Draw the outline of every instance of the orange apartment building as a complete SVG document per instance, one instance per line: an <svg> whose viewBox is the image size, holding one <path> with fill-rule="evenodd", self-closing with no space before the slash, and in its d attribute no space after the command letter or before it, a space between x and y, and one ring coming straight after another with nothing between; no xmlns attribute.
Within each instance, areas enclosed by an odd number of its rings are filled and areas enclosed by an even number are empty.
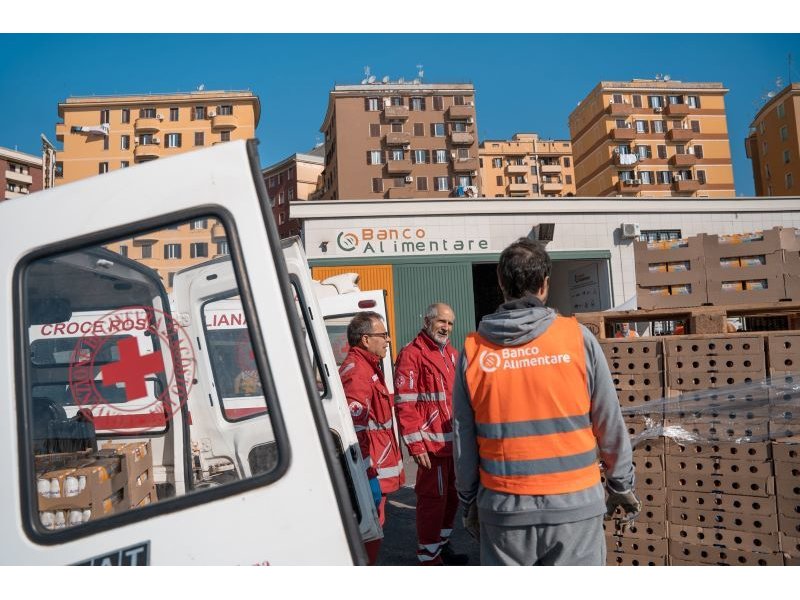
<svg viewBox="0 0 800 600"><path fill-rule="evenodd" d="M0 201L27 195L43 189L43 178L42 157L29 154L6 148L0 147Z"/></svg>
<svg viewBox="0 0 800 600"><path fill-rule="evenodd" d="M481 183L480 179L474 86L470 84L426 84L415 82L388 82L356 85L338 85L330 92L327 110L321 129L325 137L325 167L318 199L442 198L461 195L479 196Z"/></svg>
<svg viewBox="0 0 800 600"><path fill-rule="evenodd" d="M289 218L289 209L292 202L309 200L317 190L317 185L324 168L324 145L321 144L306 153L296 153L281 161L262 170L262 173L272 207L273 215L281 238L300 234L300 220Z"/></svg>
<svg viewBox="0 0 800 600"><path fill-rule="evenodd" d="M578 196L705 197L733 197L735 193L724 98L728 90L719 82L685 83L667 79L637 79L627 82L601 81L569 116Z"/></svg>
<svg viewBox="0 0 800 600"><path fill-rule="evenodd" d="M196 91L187 93L110 96L71 97L58 104L58 113L63 121L56 125L56 140L62 143L62 149L56 153L56 186L93 176L228 141L254 138L260 115L260 99L250 91ZM171 290L174 273L184 268L228 253L228 243L222 225L208 218L110 245L110 249L137 260L158 271L167 287Z"/></svg>
<svg viewBox="0 0 800 600"><path fill-rule="evenodd" d="M797 196L799 187L795 183L800 175L800 88L800 84L792 83L779 92L759 110L750 126L750 133L745 142L747 156L752 160L752 165L756 196Z"/></svg>
<svg viewBox="0 0 800 600"><path fill-rule="evenodd" d="M541 140L536 133L517 133L509 140L487 140L481 143L479 151L482 188L482 195L489 197L547 197L574 196L576 192L572 154L572 145L570 140Z"/></svg>

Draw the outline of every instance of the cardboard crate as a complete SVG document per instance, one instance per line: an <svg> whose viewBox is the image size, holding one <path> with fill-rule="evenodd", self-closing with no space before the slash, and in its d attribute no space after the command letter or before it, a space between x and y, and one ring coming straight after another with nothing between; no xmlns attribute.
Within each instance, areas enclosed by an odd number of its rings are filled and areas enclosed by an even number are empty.
<svg viewBox="0 0 800 600"><path fill-rule="evenodd" d="M765 373L762 371L740 372L729 371L717 372L707 372L703 371L691 372L668 372L666 388L668 393L672 397L688 392L757 383L765 378Z"/></svg>
<svg viewBox="0 0 800 600"><path fill-rule="evenodd" d="M778 514L763 516L720 511L683 508L670 508L668 518L669 522L681 526L688 526L721 528L729 530L759 533L765 533L773 535L780 532Z"/></svg>
<svg viewBox="0 0 800 600"><path fill-rule="evenodd" d="M800 501L800 464L794 463L788 463L778 461L774 463L777 495L783 498L794 501Z"/></svg>
<svg viewBox="0 0 800 600"><path fill-rule="evenodd" d="M792 373L797 373L800 369L800 332L782 332L780 333L771 333L766 336L768 354L769 370L770 376L774 376Z"/></svg>
<svg viewBox="0 0 800 600"><path fill-rule="evenodd" d="M687 359L698 355L711 356L722 356L741 355L764 354L764 343L763 338L759 336L738 334L732 335L709 335L692 335L682 336L664 341L664 353L666 357L684 355Z"/></svg>
<svg viewBox="0 0 800 600"><path fill-rule="evenodd" d="M612 373L625 374L633 373L638 374L653 374L663 372L662 355L654 356L619 356L608 358L609 369Z"/></svg>
<svg viewBox="0 0 800 600"><path fill-rule="evenodd" d="M662 557L668 556L668 543L666 539L645 539L629 538L621 536L611 536L606 538L607 552L630 554L641 556Z"/></svg>
<svg viewBox="0 0 800 600"><path fill-rule="evenodd" d="M662 372L654 372L652 373L636 373L616 374L612 374L612 379L615 389L620 390L634 390L654 388L663 388L664 384L664 377Z"/></svg>
<svg viewBox="0 0 800 600"><path fill-rule="evenodd" d="M719 442L707 444L675 441L671 439L666 441L666 455L671 456L702 457L731 459L762 462L770 460L772 456L772 445L769 441L748 443Z"/></svg>
<svg viewBox="0 0 800 600"><path fill-rule="evenodd" d="M731 371L736 372L757 372L763 375L766 371L766 358L764 353L762 351L749 354L730 354L725 356L711 355L691 355L681 354L669 356L666 362L666 370L671 374L701 372L710 372L722 373Z"/></svg>
<svg viewBox="0 0 800 600"><path fill-rule="evenodd" d="M604 532L607 537L612 535L624 537L629 539L652 540L661 540L667 537L666 521L658 522L641 522L637 519L635 522L620 526L616 520L604 520L603 523Z"/></svg>
<svg viewBox="0 0 800 600"><path fill-rule="evenodd" d="M759 477L743 477L708 475L695 475L666 471L666 483L668 491L679 490L687 492L719 492L764 498L775 495L775 482L773 476Z"/></svg>
<svg viewBox="0 0 800 600"><path fill-rule="evenodd" d="M634 458L646 456L663 456L665 452L665 438L658 438L651 440L645 440L639 444L636 448L633 449L633 454Z"/></svg>
<svg viewBox="0 0 800 600"><path fill-rule="evenodd" d="M728 442L741 439L751 439L755 441L765 440L769 438L769 422L756 415L748 419L746 412L736 411L730 413L719 412L713 413L709 411L703 413L698 417L693 416L693 413L683 413L674 411L668 413L664 419L665 427L676 435L680 431L681 438L686 440L689 435L693 440L705 443ZM729 413L735 415L734 417L728 417Z"/></svg>
<svg viewBox="0 0 800 600"><path fill-rule="evenodd" d="M641 407L649 405L657 405L664 401L664 387L656 387L652 388L621 390L617 390L618 399L622 408L637 407Z"/></svg>
<svg viewBox="0 0 800 600"><path fill-rule="evenodd" d="M771 447L774 461L779 462L784 462L792 464L800 464L800 442L794 443L776 442L772 442Z"/></svg>
<svg viewBox="0 0 800 600"><path fill-rule="evenodd" d="M703 253L706 258L706 268L711 271L725 269L720 260L726 257L745 257L759 255L769 255L778 253L782 261L783 257L783 247L789 240L788 236L782 240L782 227L774 227L773 229L727 235L709 234L702 236Z"/></svg>
<svg viewBox="0 0 800 600"><path fill-rule="evenodd" d="M711 546L702 546L669 539L669 550L670 564L677 565L720 565L761 566L779 566L784 564L783 557L780 553L753 553L730 548L718 548Z"/></svg>
<svg viewBox="0 0 800 600"><path fill-rule="evenodd" d="M631 414L623 413L623 419L628 433L631 438L637 438L647 431L651 438L636 440L636 449L645 443L651 443L657 439L661 432L661 427L663 427L663 417L661 412L650 412Z"/></svg>
<svg viewBox="0 0 800 600"><path fill-rule="evenodd" d="M704 263L702 235L685 239L650 243L642 241L634 241L634 255L637 286L637 302L640 309L666 308L699 306L707 303L706 278ZM652 292L667 287L668 293L673 286L682 290L691 289L691 293L660 295Z"/></svg>
<svg viewBox="0 0 800 600"><path fill-rule="evenodd" d="M794 560L793 564L797 564L800 559L800 536L797 537L785 535L782 532L780 536L781 545L781 549L784 555Z"/></svg>
<svg viewBox="0 0 800 600"><path fill-rule="evenodd" d="M783 534L792 537L796 537L800 538L800 513L797 513L794 517L788 516L782 512L778 513L779 531ZM780 504L783 499L779 498L778 503L780 512Z"/></svg>
<svg viewBox="0 0 800 600"><path fill-rule="evenodd" d="M711 457L681 456L667 455L666 460L667 471L684 474L689 476L716 475L731 477L743 476L750 477L765 477L773 474L772 461L746 461L735 459L726 459Z"/></svg>
<svg viewBox="0 0 800 600"><path fill-rule="evenodd" d="M776 553L780 551L780 538L777 532L772 534L747 532L722 529L710 527L686 526L671 524L669 528L669 541L682 542L694 545L707 546L717 546L758 553Z"/></svg>
<svg viewBox="0 0 800 600"><path fill-rule="evenodd" d="M606 566L666 566L668 559L666 556L662 557L651 556L626 553L607 552Z"/></svg>
<svg viewBox="0 0 800 600"><path fill-rule="evenodd" d="M695 509L706 510L711 509L718 511L742 514L767 518L778 513L777 499L774 495L766 497L757 497L717 492L696 492L679 489L668 490L669 507L668 513L674 510Z"/></svg>
<svg viewBox="0 0 800 600"><path fill-rule="evenodd" d="M615 357L624 358L651 358L660 356L662 353L662 341L653 339L643 338L613 338L599 340L605 356L610 359Z"/></svg>
<svg viewBox="0 0 800 600"><path fill-rule="evenodd" d="M636 494L642 504L641 514L636 519L645 523L665 523L667 520L667 506L666 499L667 497L665 488L658 489L654 488L646 488L640 489L637 483ZM619 506L612 517L619 519L625 517L622 510Z"/></svg>
<svg viewBox="0 0 800 600"><path fill-rule="evenodd" d="M115 443L108 442L98 451L98 455L103 455L120 457L123 463L126 474L126 482L124 490L124 500L127 508L134 508L140 506L145 499L151 501L155 499L155 483L153 472L152 452L149 442Z"/></svg>

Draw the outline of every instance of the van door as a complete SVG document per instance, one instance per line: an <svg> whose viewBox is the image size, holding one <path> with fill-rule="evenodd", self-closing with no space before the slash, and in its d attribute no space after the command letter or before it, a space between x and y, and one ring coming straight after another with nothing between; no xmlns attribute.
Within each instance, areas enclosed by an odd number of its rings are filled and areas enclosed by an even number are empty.
<svg viewBox="0 0 800 600"><path fill-rule="evenodd" d="M365 556L348 490L332 444L327 420L319 399L253 143L235 142L139 165L0 204L0 273L12 294L0 306L0 425L6 433L0 437L0 478L8 490L0 498L0 561L6 564L364 564ZM239 455L229 461L244 474L232 477L230 464L219 461L210 480L203 479L203 442L192 427L202 408L191 391L195 385L211 386L180 320L173 315L167 295L180 268L215 257L228 254L267 414L258 433L261 444L275 444L261 471L247 471ZM115 328L135 311L144 311L147 336L115 336L116 329L80 337L65 364L36 364L32 328L69 323L75 315L102 311ZM162 414L165 426L143 431L108 423L94 425L95 405L105 404L119 410L155 395L153 413ZM235 452L237 440L229 436L226 441Z"/></svg>

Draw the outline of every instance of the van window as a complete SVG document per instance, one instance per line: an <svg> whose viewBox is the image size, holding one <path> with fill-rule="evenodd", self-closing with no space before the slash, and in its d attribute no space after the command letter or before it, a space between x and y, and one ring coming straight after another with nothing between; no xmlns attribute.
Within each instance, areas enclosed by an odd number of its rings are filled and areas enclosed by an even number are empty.
<svg viewBox="0 0 800 600"><path fill-rule="evenodd" d="M15 283L21 295L25 326L19 331L21 366L27 386L17 402L26 425L20 433L27 441L28 453L21 458L28 485L22 509L35 524L32 536L47 536L59 532L66 538L97 532L99 520L105 528L156 515L173 498L190 495L200 503L219 496L219 487L251 479L250 485L263 485L279 476L276 468L285 449L277 447L275 428L282 426L268 408L277 406L271 379L259 369L237 283L244 275L227 255L219 272L220 281L231 282L226 292L183 307L190 294L177 295L178 282L189 281L199 267L220 262L219 257L193 257L188 251L179 254L169 273L159 270L163 262L161 249L135 260L122 254L122 248L133 246L178 246L188 243L181 233L200 220L208 220L209 228L194 232L218 243L229 237L221 218L199 214L180 222L165 223L159 230L138 231L88 247L37 255L25 263ZM175 272L176 290L166 276ZM202 313L202 322L192 317Z"/></svg>
<svg viewBox="0 0 800 600"><path fill-rule="evenodd" d="M304 295L294 277L295 276L291 276L291 283L295 305L302 327L309 355L312 359L315 378L318 394L323 398L328 396L329 387L327 381L329 373L322 373L325 367L320 358L318 348L318 342L313 334L313 328L310 323L312 317L309 313ZM317 318L321 318L318 314Z"/></svg>

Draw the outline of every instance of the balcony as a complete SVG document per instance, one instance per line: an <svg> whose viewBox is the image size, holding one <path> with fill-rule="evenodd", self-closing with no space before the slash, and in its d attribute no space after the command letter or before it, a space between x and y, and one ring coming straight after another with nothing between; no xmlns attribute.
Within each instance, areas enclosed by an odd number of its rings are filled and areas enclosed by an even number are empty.
<svg viewBox="0 0 800 600"><path fill-rule="evenodd" d="M466 172L477 171L479 168L479 163L477 158L458 158L453 160L453 170L457 172Z"/></svg>
<svg viewBox="0 0 800 600"><path fill-rule="evenodd" d="M626 117L632 115L634 112L634 108L631 104L627 103L610 103L607 109L608 114L613 117Z"/></svg>
<svg viewBox="0 0 800 600"><path fill-rule="evenodd" d="M397 106L386 106L384 109L384 119L389 120L408 119L409 115L409 110L407 106L399 105Z"/></svg>
<svg viewBox="0 0 800 600"><path fill-rule="evenodd" d="M510 194L517 194L521 193L527 195L531 189L527 183L512 183L508 185L508 190Z"/></svg>
<svg viewBox="0 0 800 600"><path fill-rule="evenodd" d="M13 181L18 183L27 184L32 184L33 180L32 176L29 174L20 173L16 171L12 171L7 169L5 172L5 176L7 180Z"/></svg>
<svg viewBox="0 0 800 600"><path fill-rule="evenodd" d="M236 128L238 125L238 118L234 115L216 115L211 118L211 126L212 130L230 130Z"/></svg>
<svg viewBox="0 0 800 600"><path fill-rule="evenodd" d="M506 171L509 175L520 174L527 174L529 171L529 166L525 165L510 164L506 166Z"/></svg>
<svg viewBox="0 0 800 600"><path fill-rule="evenodd" d="M635 139L636 133L635 129L631 127L616 127L611 130L611 138L614 140L618 140L629 141Z"/></svg>
<svg viewBox="0 0 800 600"><path fill-rule="evenodd" d="M685 116L691 113L692 109L689 105L685 104L667 104L663 112L668 116Z"/></svg>
<svg viewBox="0 0 800 600"><path fill-rule="evenodd" d="M390 160L386 163L386 167L387 173L391 175L411 173L412 169L412 163L410 159L404 159L402 160Z"/></svg>
<svg viewBox="0 0 800 600"><path fill-rule="evenodd" d="M564 186L563 183L555 182L546 182L541 184L541 189L543 193L557 193L563 191Z"/></svg>
<svg viewBox="0 0 800 600"><path fill-rule="evenodd" d="M390 146L398 146L406 145L410 144L411 140L411 134L408 132L388 132L385 137L385 143Z"/></svg>
<svg viewBox="0 0 800 600"><path fill-rule="evenodd" d="M677 154L669 158L669 165L676 167L689 167L695 165L698 161L697 157L693 154Z"/></svg>
<svg viewBox="0 0 800 600"><path fill-rule="evenodd" d="M672 182L673 189L677 192L694 192L700 190L700 182L695 179L679 179Z"/></svg>
<svg viewBox="0 0 800 600"><path fill-rule="evenodd" d="M65 123L56 123L56 140L60 142L64 142L64 136L67 130Z"/></svg>
<svg viewBox="0 0 800 600"><path fill-rule="evenodd" d="M621 180L616 183L616 189L618 193L638 193L641 189L641 183L639 179L629 179L627 180Z"/></svg>
<svg viewBox="0 0 800 600"><path fill-rule="evenodd" d="M694 138L694 133L691 129L687 128L673 128L668 131L666 137L668 141L679 142L685 142L690 141Z"/></svg>
<svg viewBox="0 0 800 600"><path fill-rule="evenodd" d="M540 171L542 175L559 175L562 173L562 169L561 165L555 164L557 165L541 164Z"/></svg>
<svg viewBox="0 0 800 600"><path fill-rule="evenodd" d="M414 197L414 192L410 186L406 187L395 187L389 188L388 193L388 199L406 199Z"/></svg>
<svg viewBox="0 0 800 600"><path fill-rule="evenodd" d="M155 117L153 118L143 117L135 119L134 126L136 133L142 133L158 131L161 127L162 119Z"/></svg>
<svg viewBox="0 0 800 600"><path fill-rule="evenodd" d="M455 105L448 108L447 113L447 118L451 120L461 120L470 118L474 117L474 107L467 105Z"/></svg>
<svg viewBox="0 0 800 600"><path fill-rule="evenodd" d="M134 149L134 160L148 160L158 158L162 156L162 149L157 144L137 144Z"/></svg>
<svg viewBox="0 0 800 600"><path fill-rule="evenodd" d="M620 167L630 167L636 165L639 161L638 155L634 153L623 154L615 152L613 156L613 161L615 166Z"/></svg>
<svg viewBox="0 0 800 600"><path fill-rule="evenodd" d="M474 137L471 133L463 132L453 132L451 135L451 143L457 145L470 145L474 143Z"/></svg>

